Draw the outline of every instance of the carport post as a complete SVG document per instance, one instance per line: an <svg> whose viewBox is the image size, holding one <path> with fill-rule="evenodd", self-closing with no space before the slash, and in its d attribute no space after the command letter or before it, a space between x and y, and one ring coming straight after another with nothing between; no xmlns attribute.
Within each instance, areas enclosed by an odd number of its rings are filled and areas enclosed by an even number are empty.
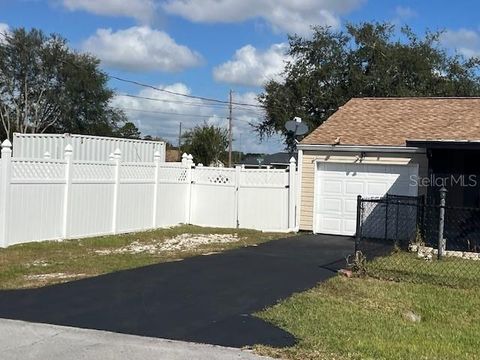
<svg viewBox="0 0 480 360"><path fill-rule="evenodd" d="M439 221L438 244L438 259L441 259L444 255L444 253L446 249L446 241L444 237L445 212L446 200L447 188L443 187L439 190L440 194L440 200L439 217Z"/></svg>

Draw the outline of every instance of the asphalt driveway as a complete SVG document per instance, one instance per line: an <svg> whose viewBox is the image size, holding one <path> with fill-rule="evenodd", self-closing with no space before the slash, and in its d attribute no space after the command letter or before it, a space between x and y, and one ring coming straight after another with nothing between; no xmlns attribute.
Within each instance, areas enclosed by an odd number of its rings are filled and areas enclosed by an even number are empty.
<svg viewBox="0 0 480 360"><path fill-rule="evenodd" d="M346 256L353 252L353 240L345 237L318 235L304 235L268 242L255 247L243 248L212 255L189 258L178 262L164 263L36 289L0 291L0 317L5 318L109 331L137 335L238 347L260 343L278 346L292 345L295 340L290 334L250 315L294 293L305 290L334 275L336 270L344 266Z"/></svg>

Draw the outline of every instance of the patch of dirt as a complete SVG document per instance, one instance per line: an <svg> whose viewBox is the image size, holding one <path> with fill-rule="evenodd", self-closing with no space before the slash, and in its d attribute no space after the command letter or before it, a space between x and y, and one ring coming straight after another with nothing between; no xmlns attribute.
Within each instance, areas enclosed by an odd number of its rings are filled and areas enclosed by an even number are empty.
<svg viewBox="0 0 480 360"><path fill-rule="evenodd" d="M99 255L122 254L130 254L145 253L154 254L169 251L173 251L192 250L202 245L213 244L230 243L239 241L237 234L182 234L170 239L156 241L152 243L144 244L138 241L135 241L125 247L114 249L95 250L94 252Z"/></svg>
<svg viewBox="0 0 480 360"><path fill-rule="evenodd" d="M45 267L51 264L48 262L44 260L36 260L32 262L27 264L26 265L30 267Z"/></svg>
<svg viewBox="0 0 480 360"><path fill-rule="evenodd" d="M58 273L47 273L45 274L38 274L26 275L23 277L27 280L34 281L43 281L55 279L69 279L86 276L86 274L78 274Z"/></svg>

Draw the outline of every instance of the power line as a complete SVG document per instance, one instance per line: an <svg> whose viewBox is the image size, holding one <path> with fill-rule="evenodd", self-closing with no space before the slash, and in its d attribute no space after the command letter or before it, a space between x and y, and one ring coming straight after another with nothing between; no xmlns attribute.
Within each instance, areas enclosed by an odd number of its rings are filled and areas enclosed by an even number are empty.
<svg viewBox="0 0 480 360"><path fill-rule="evenodd" d="M207 101L217 103L225 104L229 105L231 102L212 98L185 94L172 91L156 87L152 85L139 82L134 80L130 80L107 74L110 78L120 81L133 84L144 87L174 95L179 96ZM258 108L263 108L262 105L246 103L238 103L233 103L233 105L242 106L248 106Z"/></svg>
<svg viewBox="0 0 480 360"><path fill-rule="evenodd" d="M120 96L134 98L152 101L171 103L185 104L185 105L202 107L209 108L216 108L227 109L226 105L220 104L207 104L197 103L185 101L177 100L163 99L148 97L137 95L121 93L116 93L117 96Z"/></svg>
<svg viewBox="0 0 480 360"><path fill-rule="evenodd" d="M170 112L151 110L138 109L119 106L114 106L117 108L122 110L149 113L162 114L166 115L183 116L189 117L206 118L219 119L223 120L227 120L230 118L226 117L222 117L215 114L209 115L201 115L189 113L182 113ZM241 119L236 119L250 124L251 122L247 120Z"/></svg>
<svg viewBox="0 0 480 360"><path fill-rule="evenodd" d="M220 117L216 115L201 115L190 113L183 113L169 112L152 110L148 110L132 108L122 107L117 107L117 108L128 111L133 111L149 113L155 113L168 115L185 116L197 117L206 118L212 118L229 119L226 117Z"/></svg>
<svg viewBox="0 0 480 360"><path fill-rule="evenodd" d="M230 105L218 104L204 104L185 101L178 100L162 99L155 98L137 95L122 93L116 93L117 96L121 96L145 100L166 103L176 103L196 107L212 108L223 109L228 109ZM265 112L260 109L257 110L253 109L247 109L235 106L233 106L233 109L237 109L243 113L255 115L262 117L265 115Z"/></svg>

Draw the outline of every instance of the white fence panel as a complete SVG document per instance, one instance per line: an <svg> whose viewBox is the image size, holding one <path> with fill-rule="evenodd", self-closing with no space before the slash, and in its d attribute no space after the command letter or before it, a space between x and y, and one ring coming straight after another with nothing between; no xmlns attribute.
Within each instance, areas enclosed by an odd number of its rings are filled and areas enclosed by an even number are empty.
<svg viewBox="0 0 480 360"><path fill-rule="evenodd" d="M7 217L7 227L6 232L9 245L27 242L37 238L46 240L57 239L61 237L62 223L63 190L65 181L64 174L65 161L40 161L21 159L16 159L11 161L11 175L10 190Z"/></svg>
<svg viewBox="0 0 480 360"><path fill-rule="evenodd" d="M198 167L193 170L192 182L190 222L196 225L218 227L236 227L236 196L235 169L207 167Z"/></svg>
<svg viewBox="0 0 480 360"><path fill-rule="evenodd" d="M154 206L155 165L149 164L122 163L120 167L120 184L118 193L117 212L117 227L116 232L126 232L150 229L153 227L152 222L153 204Z"/></svg>
<svg viewBox="0 0 480 360"><path fill-rule="evenodd" d="M238 204L238 219L239 227L273 231L283 231L289 228L289 174L283 170L246 170L242 169L240 173Z"/></svg>
<svg viewBox="0 0 480 360"><path fill-rule="evenodd" d="M166 152L166 147L165 142L133 139L71 134L35 134L13 133L13 153L14 157L25 158L42 158L45 152L49 152L53 159L63 159L65 146L70 143L73 148L73 160L96 161L107 161L110 154L118 148L123 153L122 160L126 162L151 162L156 151L160 153L161 161L165 162Z"/></svg>
<svg viewBox="0 0 480 360"><path fill-rule="evenodd" d="M159 166L158 177L158 187L156 203L157 209L155 219L155 224L159 227L188 222L188 212L187 195L189 194L188 189L191 185L188 181L188 171L187 167L170 164L163 164Z"/></svg>
<svg viewBox="0 0 480 360"><path fill-rule="evenodd" d="M112 233L114 176L115 164L107 162L75 161L72 165L72 181L68 206L67 223L67 238L81 237L103 235Z"/></svg>

